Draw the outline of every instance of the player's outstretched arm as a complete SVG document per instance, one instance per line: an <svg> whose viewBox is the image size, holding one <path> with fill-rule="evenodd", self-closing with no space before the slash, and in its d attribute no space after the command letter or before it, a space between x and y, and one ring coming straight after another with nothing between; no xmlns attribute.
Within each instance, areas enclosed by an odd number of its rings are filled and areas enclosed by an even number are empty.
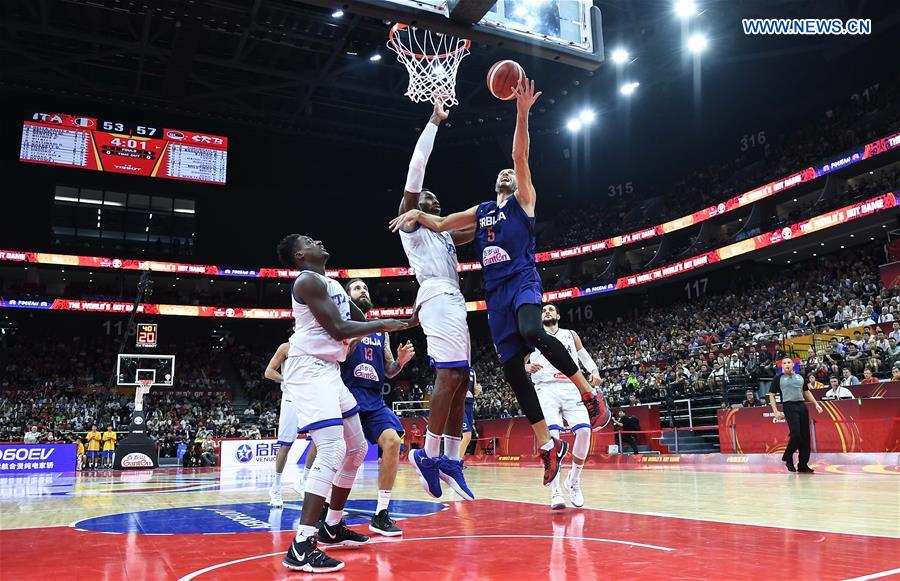
<svg viewBox="0 0 900 581"><path fill-rule="evenodd" d="M392 232L396 232L401 229L410 229L417 223L431 230L438 232L461 230L475 227L476 214L478 206L474 206L463 212L459 212L443 216L437 216L415 209L407 212L390 221L389 226Z"/></svg>
<svg viewBox="0 0 900 581"><path fill-rule="evenodd" d="M419 198L423 185L424 176L428 160L432 151L438 127L448 117L448 113L444 108L444 99L438 98L434 106L434 110L427 125L423 130L416 144L409 166L403 198L398 211L398 215L417 208Z"/></svg>
<svg viewBox="0 0 900 581"><path fill-rule="evenodd" d="M342 341L364 336L374 332L388 332L404 330L418 326L418 309L411 318L402 320L394 319L385 319L361 322L343 319L340 313L328 293L325 285L320 279L307 274L301 274L294 283L294 295L306 304L317 321L333 339Z"/></svg>
<svg viewBox="0 0 900 581"><path fill-rule="evenodd" d="M541 92L535 93L533 81L523 78L515 89L517 108L517 119L514 137L512 155L518 188L516 195L519 203L529 216L533 216L536 202L536 194L533 186L529 164L529 156L530 142L528 126L530 109L540 96Z"/></svg>
<svg viewBox="0 0 900 581"><path fill-rule="evenodd" d="M267 366L264 372L264 377L273 381L282 382L283 378L281 374L278 370L287 357L289 349L289 343L282 343L276 351Z"/></svg>
<svg viewBox="0 0 900 581"><path fill-rule="evenodd" d="M469 243L474 239L476 226L473 224L466 228L458 230L454 230L450 232L451 237L455 246L460 246Z"/></svg>

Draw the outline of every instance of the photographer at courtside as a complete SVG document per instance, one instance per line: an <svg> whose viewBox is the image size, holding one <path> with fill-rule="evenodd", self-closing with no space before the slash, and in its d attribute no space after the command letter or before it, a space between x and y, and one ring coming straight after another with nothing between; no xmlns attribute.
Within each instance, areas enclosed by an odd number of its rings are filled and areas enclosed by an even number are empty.
<svg viewBox="0 0 900 581"><path fill-rule="evenodd" d="M775 379L769 391L769 401L776 419L786 419L790 434L788 443L782 458L789 472L814 473L813 469L808 466L810 454L809 416L804 400L814 404L817 412L822 414L823 408L816 400L810 391L802 376L794 372L794 361L790 358L783 358L782 363L782 374ZM783 413L778 410L775 395L781 394ZM798 464L795 468L793 460L794 451L798 452Z"/></svg>

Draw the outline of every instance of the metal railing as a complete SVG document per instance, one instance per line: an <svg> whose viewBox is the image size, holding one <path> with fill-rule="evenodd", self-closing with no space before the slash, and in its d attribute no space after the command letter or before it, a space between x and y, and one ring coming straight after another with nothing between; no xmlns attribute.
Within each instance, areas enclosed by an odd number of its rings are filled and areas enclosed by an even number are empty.
<svg viewBox="0 0 900 581"><path fill-rule="evenodd" d="M392 402L392 411L399 417L405 415L423 413L430 411L430 408L428 400L408 400L404 401Z"/></svg>

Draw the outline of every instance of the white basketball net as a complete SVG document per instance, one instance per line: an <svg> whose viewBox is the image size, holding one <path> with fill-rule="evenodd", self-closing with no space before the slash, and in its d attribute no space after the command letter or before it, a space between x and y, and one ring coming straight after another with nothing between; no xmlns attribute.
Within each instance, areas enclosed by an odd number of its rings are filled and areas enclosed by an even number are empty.
<svg viewBox="0 0 900 581"><path fill-rule="evenodd" d="M435 102L440 95L447 107L458 104L455 93L456 77L459 64L464 57L469 54L470 40L396 23L391 29L387 46L397 54L398 61L404 64L409 74L409 85L405 94L414 102Z"/></svg>

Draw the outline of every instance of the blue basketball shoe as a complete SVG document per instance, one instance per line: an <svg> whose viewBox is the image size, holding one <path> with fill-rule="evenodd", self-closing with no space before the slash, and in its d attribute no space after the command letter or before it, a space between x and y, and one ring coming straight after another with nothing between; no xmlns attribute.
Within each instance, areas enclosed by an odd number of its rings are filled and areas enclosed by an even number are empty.
<svg viewBox="0 0 900 581"><path fill-rule="evenodd" d="M446 483L458 494L465 500L475 500L474 496L466 483L463 472L463 460L455 461L445 456L441 456L438 461L440 479Z"/></svg>
<svg viewBox="0 0 900 581"><path fill-rule="evenodd" d="M415 468L419 476L419 479L426 493L433 498L437 498L441 497L442 493L440 482L441 478L439 472L439 459L433 459L428 457L425 453L424 449L414 449L410 451L408 458L410 462Z"/></svg>

